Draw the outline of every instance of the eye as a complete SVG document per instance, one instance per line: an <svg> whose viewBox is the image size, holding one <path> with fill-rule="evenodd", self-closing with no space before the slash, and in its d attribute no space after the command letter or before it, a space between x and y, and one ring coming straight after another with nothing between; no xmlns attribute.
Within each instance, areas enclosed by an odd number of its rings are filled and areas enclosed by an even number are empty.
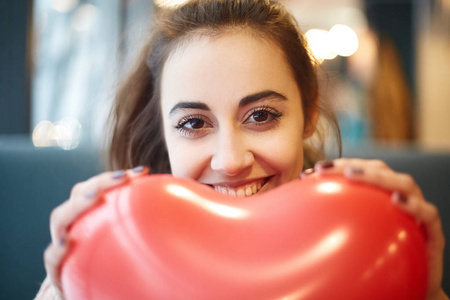
<svg viewBox="0 0 450 300"><path fill-rule="evenodd" d="M261 125L269 123L278 121L278 120L282 115L281 113L271 108L265 107L261 107L251 110L247 119L246 118L246 123L252 123L255 125Z"/></svg>
<svg viewBox="0 0 450 300"><path fill-rule="evenodd" d="M266 111L257 111L253 113L251 117L257 122L262 122L266 121L269 117L269 113Z"/></svg>
<svg viewBox="0 0 450 300"><path fill-rule="evenodd" d="M204 120L200 119L192 119L188 121L182 126L192 129L199 129L203 128L205 124Z"/></svg>
<svg viewBox="0 0 450 300"><path fill-rule="evenodd" d="M212 127L208 122L203 119L203 116L197 115L191 115L185 117L180 120L176 126L174 126L181 134L182 135L188 137L199 137L207 133L204 131Z"/></svg>

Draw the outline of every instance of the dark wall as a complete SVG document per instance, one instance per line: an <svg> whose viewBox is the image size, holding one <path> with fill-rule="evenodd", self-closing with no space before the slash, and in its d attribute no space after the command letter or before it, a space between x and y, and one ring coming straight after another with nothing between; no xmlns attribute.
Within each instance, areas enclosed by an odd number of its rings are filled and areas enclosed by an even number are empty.
<svg viewBox="0 0 450 300"><path fill-rule="evenodd" d="M414 80L415 56L414 7L414 0L393 0L389 1L383 0L365 0L365 8L370 27L377 33L379 37L390 39L396 47L400 55L402 65L404 69L410 87L413 93L415 93L414 88L415 84Z"/></svg>
<svg viewBox="0 0 450 300"><path fill-rule="evenodd" d="M28 28L31 22L31 16L32 0L0 0L0 134L25 133L29 132L30 95L29 90L29 71L27 59Z"/></svg>

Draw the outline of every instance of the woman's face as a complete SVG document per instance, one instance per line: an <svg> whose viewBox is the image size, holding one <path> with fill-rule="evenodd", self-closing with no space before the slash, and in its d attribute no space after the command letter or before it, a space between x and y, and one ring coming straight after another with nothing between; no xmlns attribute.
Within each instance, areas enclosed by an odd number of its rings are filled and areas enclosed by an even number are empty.
<svg viewBox="0 0 450 300"><path fill-rule="evenodd" d="M281 51L275 46L263 40L254 38L243 32L224 35L214 39L206 37L199 37L173 51L164 67L161 86L162 115L164 126L164 132L173 176L190 178L213 187L218 191L229 195L246 196L269 190L298 177L303 167L303 152L302 139L306 138L300 92L292 73Z"/></svg>

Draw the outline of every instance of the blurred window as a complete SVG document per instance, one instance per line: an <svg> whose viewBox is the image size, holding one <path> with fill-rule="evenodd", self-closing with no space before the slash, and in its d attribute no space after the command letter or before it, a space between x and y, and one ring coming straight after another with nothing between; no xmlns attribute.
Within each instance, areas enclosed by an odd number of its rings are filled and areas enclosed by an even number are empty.
<svg viewBox="0 0 450 300"><path fill-rule="evenodd" d="M83 142L97 141L102 135L120 69L134 36L137 29L145 27L152 8L152 1L145 0L35 0L33 10L33 47L34 51L33 56L34 67L31 91L31 125L33 129L42 121L49 121L55 124L64 120L77 120L81 126L81 134Z"/></svg>

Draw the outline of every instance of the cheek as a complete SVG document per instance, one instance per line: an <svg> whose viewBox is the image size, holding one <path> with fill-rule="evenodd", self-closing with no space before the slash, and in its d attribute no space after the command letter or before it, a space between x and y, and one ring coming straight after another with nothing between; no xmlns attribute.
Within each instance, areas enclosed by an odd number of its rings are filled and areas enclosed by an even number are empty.
<svg viewBox="0 0 450 300"><path fill-rule="evenodd" d="M169 136L167 140L167 146L172 173L174 176L195 179L199 176L204 168L208 165L208 161L207 157L208 149L207 143L196 143L192 141L173 138L172 140Z"/></svg>
<svg viewBox="0 0 450 300"><path fill-rule="evenodd" d="M172 175L179 177L188 178L196 180L201 174L203 169L207 167L209 162L208 157L212 145L210 139L205 138L200 141L198 140L191 140L180 137L178 132L174 131L173 127L168 120L164 120L164 135L170 163Z"/></svg>
<svg viewBox="0 0 450 300"><path fill-rule="evenodd" d="M263 147L259 147L258 154L269 166L277 171L281 176L281 183L289 181L298 177L303 167L303 155L302 126L298 127L299 126L290 126L281 130L279 130L265 137L265 142L260 141L260 145L264 145Z"/></svg>

